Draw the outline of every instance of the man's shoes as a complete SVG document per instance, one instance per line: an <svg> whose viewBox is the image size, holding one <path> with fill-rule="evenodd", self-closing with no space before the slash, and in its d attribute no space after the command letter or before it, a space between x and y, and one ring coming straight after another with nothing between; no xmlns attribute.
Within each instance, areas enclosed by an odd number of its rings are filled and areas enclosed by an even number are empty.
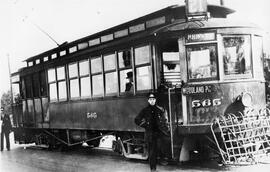
<svg viewBox="0 0 270 172"><path fill-rule="evenodd" d="M10 151L10 148L7 148L8 151Z"/></svg>
<svg viewBox="0 0 270 172"><path fill-rule="evenodd" d="M168 165L168 163L167 158L163 158L165 159L160 159L160 162L159 163L164 166Z"/></svg>

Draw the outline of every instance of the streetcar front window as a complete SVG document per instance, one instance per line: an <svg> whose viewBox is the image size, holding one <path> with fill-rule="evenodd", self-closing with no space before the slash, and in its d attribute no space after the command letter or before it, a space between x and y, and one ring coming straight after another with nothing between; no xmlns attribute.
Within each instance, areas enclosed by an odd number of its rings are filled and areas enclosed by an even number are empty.
<svg viewBox="0 0 270 172"><path fill-rule="evenodd" d="M248 35L233 35L229 36L224 36L223 39L223 51L224 73L226 77L227 77L240 76L238 75L250 77L252 73L251 62L251 55L250 36Z"/></svg>
<svg viewBox="0 0 270 172"><path fill-rule="evenodd" d="M189 79L192 80L198 80L202 79L206 80L210 79L217 79L217 46L214 44L205 44L203 45L195 45L187 47L188 70Z"/></svg>

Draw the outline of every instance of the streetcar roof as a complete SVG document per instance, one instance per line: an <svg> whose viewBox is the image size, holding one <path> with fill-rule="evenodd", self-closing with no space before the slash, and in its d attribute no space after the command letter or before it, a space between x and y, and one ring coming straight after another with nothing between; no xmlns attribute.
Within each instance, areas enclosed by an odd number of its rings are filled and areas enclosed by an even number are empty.
<svg viewBox="0 0 270 172"><path fill-rule="evenodd" d="M93 47L104 44L111 41L115 39L115 33L124 34L120 32L122 31L129 30L127 35L119 36L119 39L121 39L132 35L130 29L132 26L135 30L134 34L141 33L136 31L136 29L140 29L142 22L144 25L144 31L149 31L149 30L153 31L159 27L170 24L173 21L181 19L185 19L185 6L173 5L144 16L108 29L94 34L74 41L69 43L65 42L57 47L42 53L26 59L25 62L30 62L43 57L52 55L53 54L72 47L77 47L76 52L80 50L78 47L81 44L86 43L89 45L86 47L90 48L90 41L96 41ZM226 18L228 14L230 14L235 11L224 6L212 5L208 4L208 11L213 18ZM153 25L148 28L146 23L148 22ZM106 39L102 42L102 38ZM107 38L110 41L106 41ZM157 24L154 23L157 22Z"/></svg>
<svg viewBox="0 0 270 172"><path fill-rule="evenodd" d="M174 21L172 24L161 27L152 32L154 34L163 33L161 32L178 31L186 31L189 29L193 30L196 29L200 29L223 28L242 28L240 27L249 28L259 28L259 26L253 23L243 21L233 20L229 20L221 18L211 18L211 19L199 21L193 21L185 22L187 21L182 19Z"/></svg>

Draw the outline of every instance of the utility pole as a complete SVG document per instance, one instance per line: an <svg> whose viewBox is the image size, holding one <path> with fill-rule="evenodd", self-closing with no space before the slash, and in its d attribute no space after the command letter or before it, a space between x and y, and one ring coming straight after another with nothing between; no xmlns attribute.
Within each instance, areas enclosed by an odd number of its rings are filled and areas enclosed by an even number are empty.
<svg viewBox="0 0 270 172"><path fill-rule="evenodd" d="M11 98L11 106L13 103L13 94L12 83L11 72L10 65L10 61L9 54L7 54L8 63L9 75L10 84Z"/></svg>
<svg viewBox="0 0 270 172"><path fill-rule="evenodd" d="M220 5L223 6L224 6L224 0L220 0Z"/></svg>

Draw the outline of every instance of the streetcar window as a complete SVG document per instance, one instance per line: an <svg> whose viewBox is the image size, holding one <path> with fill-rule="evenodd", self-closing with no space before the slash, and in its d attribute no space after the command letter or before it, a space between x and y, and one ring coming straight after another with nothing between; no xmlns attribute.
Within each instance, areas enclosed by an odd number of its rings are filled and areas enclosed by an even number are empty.
<svg viewBox="0 0 270 172"><path fill-rule="evenodd" d="M188 70L188 73L189 79L193 80L206 79L213 79L217 78L217 49L216 45L212 44L205 44L203 45L196 45L187 47Z"/></svg>
<svg viewBox="0 0 270 172"><path fill-rule="evenodd" d="M150 62L150 46L148 45L146 46L135 48L135 64L138 65L148 63Z"/></svg>
<svg viewBox="0 0 270 172"><path fill-rule="evenodd" d="M129 50L123 50L125 51L118 52L118 58L119 64L119 68L131 68L132 64L131 51Z"/></svg>
<svg viewBox="0 0 270 172"><path fill-rule="evenodd" d="M99 58L91 59L91 70L92 74L95 73L103 72L102 71L102 62L100 57L97 57Z"/></svg>
<svg viewBox="0 0 270 172"><path fill-rule="evenodd" d="M12 83L12 88L13 96L13 100L15 104L20 104L21 102L21 98L19 90L20 90L19 85L18 83Z"/></svg>
<svg viewBox="0 0 270 172"><path fill-rule="evenodd" d="M79 86L78 71L78 65L77 63L73 63L68 65L69 76L70 82L70 97L73 98L78 98L80 96L79 93Z"/></svg>
<svg viewBox="0 0 270 172"><path fill-rule="evenodd" d="M46 78L45 71L41 71L43 72L40 72L40 90L41 96L47 96L47 87Z"/></svg>
<svg viewBox="0 0 270 172"><path fill-rule="evenodd" d="M125 70L121 70L120 73L120 92L128 92L133 93L134 89L133 82L133 76L132 69L129 69Z"/></svg>
<svg viewBox="0 0 270 172"><path fill-rule="evenodd" d="M250 77L252 72L251 63L251 55L250 36L248 35L234 35L232 36L224 36L223 39L223 52L224 72L225 76L230 77L236 76L239 75L245 75L249 77Z"/></svg>
<svg viewBox="0 0 270 172"><path fill-rule="evenodd" d="M79 96L79 80L77 79L74 79L70 80L70 97L73 98L78 98Z"/></svg>
<svg viewBox="0 0 270 172"><path fill-rule="evenodd" d="M57 94L56 79L56 75L55 68L50 68L52 69L48 69L48 75L49 91L50 101L56 101L57 99Z"/></svg>
<svg viewBox="0 0 270 172"><path fill-rule="evenodd" d="M64 100L68 99L67 98L67 93L66 89L67 91L66 86L66 81L60 81L62 82L58 82L58 86L59 96L59 101Z"/></svg>
<svg viewBox="0 0 270 172"><path fill-rule="evenodd" d="M144 90L151 89L151 67L149 66L146 66L142 67L136 68L136 76L137 86L137 90Z"/></svg>
<svg viewBox="0 0 270 172"><path fill-rule="evenodd" d="M104 71L107 71L116 69L116 64L115 60L116 62L115 55L116 54L112 54L104 56Z"/></svg>
<svg viewBox="0 0 270 172"><path fill-rule="evenodd" d="M56 81L55 69L53 68L54 69L49 69L48 72L48 82L52 82Z"/></svg>
<svg viewBox="0 0 270 172"><path fill-rule="evenodd" d="M104 83L103 79L102 70L102 61L101 57L97 57L99 58L91 59L91 66L92 80L93 96L103 96L104 88L103 81ZM96 75L93 75L94 74Z"/></svg>
<svg viewBox="0 0 270 172"><path fill-rule="evenodd" d="M70 64L68 65L69 73L69 78L79 77L78 76L78 67L77 63L72 63L74 64Z"/></svg>
<svg viewBox="0 0 270 172"><path fill-rule="evenodd" d="M132 70L132 60L131 49L126 49L128 50L119 51L118 54L118 61L120 70L119 74L120 80L120 92L123 93L133 93L134 91L133 73Z"/></svg>
<svg viewBox="0 0 270 172"><path fill-rule="evenodd" d="M25 78L26 93L26 98L32 98L33 97L32 86L32 78L30 75Z"/></svg>
<svg viewBox="0 0 270 172"><path fill-rule="evenodd" d="M134 52L135 60L136 79L137 87L136 87L138 91L151 89L151 68L149 64L150 62L150 46L148 45L144 46L135 48Z"/></svg>
<svg viewBox="0 0 270 172"><path fill-rule="evenodd" d="M253 47L253 56L254 54L253 58L254 58L253 62L254 68L253 67L254 71L254 75L260 77L264 76L264 69L262 68L263 64L263 41L262 37L258 36L254 36Z"/></svg>
<svg viewBox="0 0 270 172"><path fill-rule="evenodd" d="M22 78L21 87L21 94L23 99L27 98L26 97L26 89L25 82L25 78Z"/></svg>
<svg viewBox="0 0 270 172"><path fill-rule="evenodd" d="M85 61L81 61L79 64L80 76L90 75L89 74L89 61L87 60Z"/></svg>
<svg viewBox="0 0 270 172"><path fill-rule="evenodd" d="M57 70L57 74L58 90L58 94L59 98L58 96L59 101L62 101L67 99L67 91L65 77L65 67L63 66L61 67L57 67L56 72Z"/></svg>
<svg viewBox="0 0 270 172"><path fill-rule="evenodd" d="M104 63L105 81L105 91L108 96L108 94L117 93L118 85L117 79L116 66L116 61L115 54L111 54L109 55L105 55L104 58Z"/></svg>
<svg viewBox="0 0 270 172"><path fill-rule="evenodd" d="M58 81L61 80L65 79L65 68L63 67L58 67L57 70L57 79Z"/></svg>
<svg viewBox="0 0 270 172"><path fill-rule="evenodd" d="M118 84L117 79L117 73L115 72L109 72L111 73L106 73L105 76L106 90L106 94L116 93L117 91L117 87L118 89L117 84Z"/></svg>
<svg viewBox="0 0 270 172"><path fill-rule="evenodd" d="M39 64L40 63L40 59L36 59L35 64Z"/></svg>
<svg viewBox="0 0 270 172"><path fill-rule="evenodd" d="M97 75L92 76L92 80L93 92L93 96L102 96L103 94L104 87L103 84L103 75L101 74Z"/></svg>
<svg viewBox="0 0 270 172"><path fill-rule="evenodd" d="M57 54L55 53L51 55L51 59L53 59L57 58Z"/></svg>
<svg viewBox="0 0 270 172"><path fill-rule="evenodd" d="M49 61L48 60L48 56L43 58L43 62Z"/></svg>
<svg viewBox="0 0 270 172"><path fill-rule="evenodd" d="M53 84L49 84L50 99L50 101L54 101L57 100L57 90L56 83L51 83Z"/></svg>
<svg viewBox="0 0 270 172"><path fill-rule="evenodd" d="M31 62L28 62L28 66L31 67L29 66L33 66L33 61L29 61Z"/></svg>
<svg viewBox="0 0 270 172"><path fill-rule="evenodd" d="M80 80L81 96L82 98L86 98L91 96L91 87L89 73L89 61L87 60L83 60L85 61L81 61L79 62Z"/></svg>
<svg viewBox="0 0 270 172"><path fill-rule="evenodd" d="M35 73L33 76L33 93L34 97L39 97L40 84L39 83L39 73Z"/></svg>
<svg viewBox="0 0 270 172"><path fill-rule="evenodd" d="M81 96L82 98L86 97L90 97L91 95L91 88L90 81L90 77L88 76L89 77L85 77L81 78Z"/></svg>

